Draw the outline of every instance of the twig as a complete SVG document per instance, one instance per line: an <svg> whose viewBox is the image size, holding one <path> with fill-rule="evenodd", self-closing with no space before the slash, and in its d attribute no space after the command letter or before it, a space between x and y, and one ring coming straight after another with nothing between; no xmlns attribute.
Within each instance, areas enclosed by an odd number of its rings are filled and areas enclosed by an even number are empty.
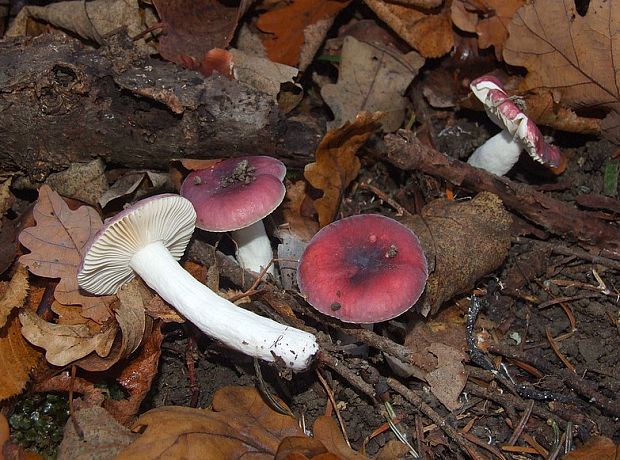
<svg viewBox="0 0 620 460"><path fill-rule="evenodd" d="M522 417L517 425L514 429L513 433L509 440L508 439L507 445L511 446L515 445L517 441L521 435L530 416L534 405L534 400L529 400L528 406L524 412Z"/></svg>
<svg viewBox="0 0 620 460"><path fill-rule="evenodd" d="M318 378L320 382L324 388L330 402L333 408L340 426L341 431L345 441L350 448L351 446L348 437L345 425L341 415L340 411L337 406L333 393L324 377L321 374L320 370L317 369L316 372Z"/></svg>

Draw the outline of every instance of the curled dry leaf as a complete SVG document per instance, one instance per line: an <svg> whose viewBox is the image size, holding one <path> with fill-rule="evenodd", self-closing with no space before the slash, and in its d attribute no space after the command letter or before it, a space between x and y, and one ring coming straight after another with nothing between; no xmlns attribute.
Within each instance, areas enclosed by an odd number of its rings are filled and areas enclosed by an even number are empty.
<svg viewBox="0 0 620 460"><path fill-rule="evenodd" d="M20 233L18 241L32 252L20 257L20 262L28 267L30 272L36 275L51 278L60 278L54 294L57 301L65 305L82 305L82 315L102 324L112 316L109 307L113 297L109 296L101 297L81 295L77 281L77 273L83 254L88 242L101 226L102 222L96 211L92 207L83 206L74 211L69 209L63 199L48 186L43 184L39 191L39 198L32 212L37 226L27 228Z"/></svg>
<svg viewBox="0 0 620 460"><path fill-rule="evenodd" d="M93 332L85 325L60 325L47 322L42 319L33 312L28 310L22 310L19 315L22 326L22 333L29 342L46 350L45 357L50 364L61 367L73 363L95 351L99 357L106 357L110 352L118 329L114 322L110 322L99 331Z"/></svg>
<svg viewBox="0 0 620 460"><path fill-rule="evenodd" d="M385 114L381 121L384 131L395 131L402 125L407 101L403 94L425 61L416 51L404 54L393 48L361 42L351 36L347 36L343 43L337 84L326 84L321 90L321 96L333 111L335 118L329 125L330 128L338 128L348 121L353 121L358 113L366 111L371 112L381 111Z"/></svg>
<svg viewBox="0 0 620 460"><path fill-rule="evenodd" d="M322 227L332 222L336 216L345 190L358 174L360 167L360 162L356 155L357 151L379 127L379 123L382 113L378 112L372 113L364 112L357 115L356 119L335 130L330 130L323 138L315 154L316 161L305 166L304 176L313 187L323 191L323 196L313 201L319 216L319 223Z"/></svg>
<svg viewBox="0 0 620 460"><path fill-rule="evenodd" d="M350 0L296 0L283 7L271 10L263 14L258 18L257 25L259 29L267 34L263 39L263 43L267 52L268 57L273 61L303 69L308 64L318 48L322 43L325 35L335 16L349 4ZM304 61L300 66L300 61Z"/></svg>
<svg viewBox="0 0 620 460"><path fill-rule="evenodd" d="M454 44L452 25L448 9L443 8L437 13L430 13L426 10L412 5L406 5L399 2L387 2L383 0L364 0L369 7L404 40L424 57L431 58L443 56L451 50Z"/></svg>
<svg viewBox="0 0 620 460"><path fill-rule="evenodd" d="M451 7L451 17L454 24L459 28L467 32L476 33L478 36L478 48L485 49L493 46L495 51L496 58L501 61L502 57L503 44L508 37L508 25L513 15L525 2L525 0L454 0Z"/></svg>
<svg viewBox="0 0 620 460"><path fill-rule="evenodd" d="M14 309L22 306L26 298L28 290L28 279L26 270L19 266L0 300L0 315L2 319L0 326L0 374L0 401L15 396L21 392L30 378L30 372L41 355L25 340L20 331L20 326L17 316L13 313Z"/></svg>
<svg viewBox="0 0 620 460"><path fill-rule="evenodd" d="M108 185L105 174L105 164L100 158L86 163L73 163L66 170L56 173L50 174L45 182L48 185L58 193L66 197L82 201L88 204L95 206L100 198L108 189Z"/></svg>
<svg viewBox="0 0 620 460"><path fill-rule="evenodd" d="M603 0L591 0L587 13L583 16L577 13L574 0L538 0L520 8L513 17L509 27L509 37L504 46L503 56L508 64L527 67L528 73L521 86L522 90L547 90L552 93L555 104L563 104L575 109L595 109L606 113L601 125L603 135L614 142L620 143L620 87L618 83L620 48L616 44L620 28L620 3Z"/></svg>

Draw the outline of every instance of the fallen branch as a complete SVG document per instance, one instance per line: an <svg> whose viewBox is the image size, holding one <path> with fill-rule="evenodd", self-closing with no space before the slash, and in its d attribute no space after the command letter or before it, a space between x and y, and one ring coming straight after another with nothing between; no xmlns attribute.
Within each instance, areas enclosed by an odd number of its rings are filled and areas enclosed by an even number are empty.
<svg viewBox="0 0 620 460"><path fill-rule="evenodd" d="M475 168L423 144L409 131L402 130L395 134L389 134L384 138L387 147L386 158L394 165L404 170L419 170L427 174L447 180L453 184L476 192L489 191L499 196L506 207L530 221L559 236L574 238L584 243L600 246L603 254L613 258L620 258L620 228L598 218L595 213L580 210L548 196L525 184L517 183L506 178L490 174L481 169Z"/></svg>

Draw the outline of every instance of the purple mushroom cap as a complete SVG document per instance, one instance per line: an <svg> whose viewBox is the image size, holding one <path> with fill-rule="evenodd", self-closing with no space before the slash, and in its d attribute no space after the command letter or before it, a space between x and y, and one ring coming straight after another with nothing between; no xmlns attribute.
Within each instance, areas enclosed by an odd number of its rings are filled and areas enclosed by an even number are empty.
<svg viewBox="0 0 620 460"><path fill-rule="evenodd" d="M282 181L286 172L286 166L278 160L267 156L250 156L227 159L219 162L208 168L191 172L182 184L180 194L192 202L197 214L196 226L204 230L215 232L234 231L248 226L264 218L276 209L284 198L286 190Z"/></svg>
<svg viewBox="0 0 620 460"><path fill-rule="evenodd" d="M428 274L427 261L417 236L408 228L392 219L381 215L369 214L349 217L326 226L317 233L310 242L300 260L297 276L300 290L310 304L324 314L352 323L373 323L391 319L408 310L419 298L424 290Z"/></svg>

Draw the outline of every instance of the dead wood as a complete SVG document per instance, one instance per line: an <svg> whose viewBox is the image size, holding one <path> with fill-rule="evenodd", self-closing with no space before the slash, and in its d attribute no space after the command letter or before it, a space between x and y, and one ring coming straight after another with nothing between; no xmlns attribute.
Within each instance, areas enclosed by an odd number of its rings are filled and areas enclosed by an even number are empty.
<svg viewBox="0 0 620 460"><path fill-rule="evenodd" d="M574 238L584 243L599 246L602 254L615 259L620 258L620 230L615 226L596 217L594 213L583 211L546 195L525 184L514 182L504 177L499 177L455 159L421 143L411 132L402 130L395 134L386 135L385 140L387 148L386 159L403 170L419 170L427 174L444 179L455 185L474 191L489 191L499 196L507 208L548 231L560 236Z"/></svg>
<svg viewBox="0 0 620 460"><path fill-rule="evenodd" d="M109 164L134 168L166 169L171 158L212 158L237 156L245 154L271 154L292 165L305 165L312 156L321 133L317 123L284 118L273 98L246 85L220 76L205 78L200 74L160 60L139 55L121 34L109 38L106 45L98 49L86 46L77 40L57 35L47 34L34 38L22 38L0 42L0 136L2 143L0 154L0 170L25 172L32 180L41 181L51 172L63 169L75 162L85 162L99 157Z"/></svg>

